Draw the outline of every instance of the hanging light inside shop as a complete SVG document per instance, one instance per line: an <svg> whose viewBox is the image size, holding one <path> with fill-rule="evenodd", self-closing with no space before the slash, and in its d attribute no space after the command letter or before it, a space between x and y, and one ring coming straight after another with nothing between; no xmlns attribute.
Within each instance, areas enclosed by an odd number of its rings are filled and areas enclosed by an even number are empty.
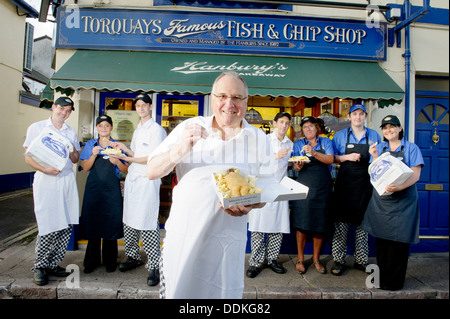
<svg viewBox="0 0 450 319"><path fill-rule="evenodd" d="M337 117L335 116L331 113L327 111L325 111L325 112L319 115L318 117L322 119L325 123L325 125L331 125L337 123L338 121Z"/></svg>
<svg viewBox="0 0 450 319"><path fill-rule="evenodd" d="M250 123L257 123L262 121L263 119L260 113L252 107L250 110L248 110L245 116L245 119Z"/></svg>

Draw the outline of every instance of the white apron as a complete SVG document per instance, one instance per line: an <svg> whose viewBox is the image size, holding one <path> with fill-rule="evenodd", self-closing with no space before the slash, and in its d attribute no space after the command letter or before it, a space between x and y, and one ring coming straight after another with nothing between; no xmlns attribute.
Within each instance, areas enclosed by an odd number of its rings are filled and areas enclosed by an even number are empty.
<svg viewBox="0 0 450 319"><path fill-rule="evenodd" d="M74 173L72 169L64 169L61 173L56 176L45 174L37 170L34 176L33 187L34 209L38 227L38 236L43 236L47 234L67 228L69 225L78 224L79 220L79 200L77 186Z"/></svg>
<svg viewBox="0 0 450 319"><path fill-rule="evenodd" d="M71 225L79 223L79 200L77 186L72 161L68 159L66 165L58 175L49 175L38 171L34 174L33 189L34 209L39 232L38 235L41 236L64 229ZM27 134L23 145L26 149L36 137L46 128L52 129L70 140L77 151L81 151L75 129L64 123L60 130L55 128L50 117L49 119L37 122L30 125L27 130Z"/></svg>
<svg viewBox="0 0 450 319"><path fill-rule="evenodd" d="M131 163L126 177L124 189L124 200L123 223L137 230L157 230L160 201L160 191L161 179L149 180L146 175L146 164L135 163ZM136 157L142 157L150 155L161 143L166 138L166 133L164 129L151 118L144 125L140 122L133 135L132 141L130 146Z"/></svg>
<svg viewBox="0 0 450 319"><path fill-rule="evenodd" d="M161 180L150 180L144 175L132 172L129 172L126 177L124 189L124 206L123 223L137 230L156 230L158 221L160 200L160 190ZM131 165L143 165L134 163Z"/></svg>
<svg viewBox="0 0 450 319"><path fill-rule="evenodd" d="M268 233L290 233L289 206L289 201L279 201L277 202L270 202L260 209L253 209L249 214L249 231ZM269 137L275 155L281 149L286 148L293 149L293 144L286 135L283 141L279 141L275 134L271 133ZM287 155L286 157L276 160L276 170L275 177L280 182L287 174L288 160L291 155Z"/></svg>
<svg viewBox="0 0 450 319"><path fill-rule="evenodd" d="M270 145L265 135L255 129L245 122L243 131L231 141L225 142L218 137L211 136L207 139L198 141L191 153L190 158L176 166L178 184L173 191L173 200L169 218L166 224L166 234L162 250L162 274L164 278L166 298L188 298L192 299L207 298L242 298L244 283L244 269L247 234L247 216L237 217L229 215L220 208L219 200L213 186L213 173L236 167L244 174L260 171L262 166L268 167ZM185 125L197 123L211 130L212 117L206 118L200 117L185 121L176 127L155 153L165 152L178 143Z"/></svg>

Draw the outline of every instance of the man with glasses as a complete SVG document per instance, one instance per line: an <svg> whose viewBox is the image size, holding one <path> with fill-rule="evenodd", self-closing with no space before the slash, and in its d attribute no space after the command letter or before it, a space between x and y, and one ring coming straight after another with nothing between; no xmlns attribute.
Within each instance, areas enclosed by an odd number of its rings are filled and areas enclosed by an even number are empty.
<svg viewBox="0 0 450 319"><path fill-rule="evenodd" d="M213 84L211 99L213 116L191 118L181 123L172 131L155 152L150 155L147 167L147 176L151 179L156 179L166 175L176 168L178 183L173 192L172 205L169 218L166 224L166 233L161 254L161 298L243 298L245 254L247 235L247 214L254 208L260 208L265 204L242 205L222 207L214 187L213 173L225 171L230 168L236 168L244 175L263 173L272 173L270 143L263 132L248 124L244 118L247 108L248 89L246 83L237 73L227 72L220 75Z"/></svg>

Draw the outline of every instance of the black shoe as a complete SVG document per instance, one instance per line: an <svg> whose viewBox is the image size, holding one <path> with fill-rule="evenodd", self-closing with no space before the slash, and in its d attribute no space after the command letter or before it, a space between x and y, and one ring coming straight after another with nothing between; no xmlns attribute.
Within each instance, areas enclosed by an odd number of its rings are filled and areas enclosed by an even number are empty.
<svg viewBox="0 0 450 319"><path fill-rule="evenodd" d="M366 269L367 265L368 264L360 264L356 262L354 262L353 267L353 268L363 271L367 273ZM369 272L368 272L369 274L371 273Z"/></svg>
<svg viewBox="0 0 450 319"><path fill-rule="evenodd" d="M331 273L334 275L338 276L342 275L344 267L344 265L342 263L338 262L335 261L331 269Z"/></svg>
<svg viewBox="0 0 450 319"><path fill-rule="evenodd" d="M147 280L147 284L150 286L156 286L160 281L160 276L159 269L153 269L149 271L149 275Z"/></svg>
<svg viewBox="0 0 450 319"><path fill-rule="evenodd" d="M48 275L52 275L58 277L66 277L70 275L70 272L67 272L66 269L59 266L58 265L55 269L49 268L46 269L46 271Z"/></svg>
<svg viewBox="0 0 450 319"><path fill-rule="evenodd" d="M143 265L143 263L141 260L137 260L130 257L127 257L127 260L119 265L119 271L123 272L134 269L135 268L139 266Z"/></svg>
<svg viewBox="0 0 450 319"><path fill-rule="evenodd" d="M259 267L251 266L247 269L246 275L250 278L254 278L262 271L262 267Z"/></svg>
<svg viewBox="0 0 450 319"><path fill-rule="evenodd" d="M35 268L34 271L34 280L33 280L36 285L42 286L48 284L48 276L46 272L46 269L42 268Z"/></svg>
<svg viewBox="0 0 450 319"><path fill-rule="evenodd" d="M272 261L272 262L268 264L268 267L272 269L275 273L282 274L286 273L288 271L284 267L275 260Z"/></svg>
<svg viewBox="0 0 450 319"><path fill-rule="evenodd" d="M109 273L114 272L116 270L117 266L115 263L114 265L108 266L110 265L106 266L106 271Z"/></svg>

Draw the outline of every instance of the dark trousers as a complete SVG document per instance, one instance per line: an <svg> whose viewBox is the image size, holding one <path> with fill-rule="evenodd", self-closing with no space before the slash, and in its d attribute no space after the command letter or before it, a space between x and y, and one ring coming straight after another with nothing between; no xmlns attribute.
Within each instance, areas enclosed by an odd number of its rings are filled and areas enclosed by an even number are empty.
<svg viewBox="0 0 450 319"><path fill-rule="evenodd" d="M397 290L402 289L404 284L408 261L410 244L393 241L384 239L376 238L375 242L376 256L377 262L380 272L380 288L388 290Z"/></svg>
<svg viewBox="0 0 450 319"><path fill-rule="evenodd" d="M101 265L103 259L103 265L105 265L107 269L114 270L117 264L118 253L117 240L104 240L102 245L102 239L89 239L86 250L84 261L84 267L89 269L93 269Z"/></svg>

